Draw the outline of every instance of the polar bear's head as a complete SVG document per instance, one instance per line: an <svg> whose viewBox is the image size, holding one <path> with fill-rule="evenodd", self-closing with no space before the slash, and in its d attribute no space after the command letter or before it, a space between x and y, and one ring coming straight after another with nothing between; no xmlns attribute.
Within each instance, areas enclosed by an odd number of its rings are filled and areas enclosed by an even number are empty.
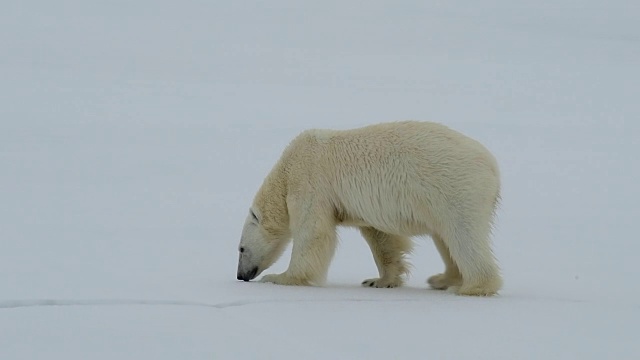
<svg viewBox="0 0 640 360"><path fill-rule="evenodd" d="M238 249L239 253L239 259L237 273L237 280L249 281L257 277L263 271L271 266L282 255L287 243L287 238L281 235L275 234L264 224L264 219L260 211L256 206L252 206L247 217L242 231L240 244Z"/></svg>

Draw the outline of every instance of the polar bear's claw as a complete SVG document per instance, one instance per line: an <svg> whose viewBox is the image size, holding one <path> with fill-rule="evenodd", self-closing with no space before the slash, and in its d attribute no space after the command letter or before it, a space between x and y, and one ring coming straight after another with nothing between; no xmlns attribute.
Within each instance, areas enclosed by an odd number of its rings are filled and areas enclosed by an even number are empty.
<svg viewBox="0 0 640 360"><path fill-rule="evenodd" d="M394 288L402 286L402 282L398 280L395 280L395 281L382 278L373 278L371 279L367 279L362 282L362 286L366 287L381 288Z"/></svg>

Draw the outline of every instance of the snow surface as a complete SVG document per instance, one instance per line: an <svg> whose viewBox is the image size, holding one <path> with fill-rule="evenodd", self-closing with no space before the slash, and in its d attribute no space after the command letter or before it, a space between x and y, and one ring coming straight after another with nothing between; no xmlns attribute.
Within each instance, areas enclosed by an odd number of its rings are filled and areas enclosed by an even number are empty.
<svg viewBox="0 0 640 360"><path fill-rule="evenodd" d="M636 1L376 1L268 2L246 1L5 1L0 16L0 359L605 359L640 359L638 262L640 247L633 223L640 219L638 190L640 142L640 3ZM296 288L236 281L237 244L244 218L255 191L292 136L309 127L342 128L403 119L437 120L480 140L495 153L501 165L504 187L494 245L505 276L505 288L497 298L467 298L427 289L424 279L442 270L442 263L430 239L420 239L412 260L414 267L408 286L401 289L362 289L360 281L377 273L367 245L354 230L341 230L341 242L325 288ZM289 251L268 273L284 271L289 259Z"/></svg>

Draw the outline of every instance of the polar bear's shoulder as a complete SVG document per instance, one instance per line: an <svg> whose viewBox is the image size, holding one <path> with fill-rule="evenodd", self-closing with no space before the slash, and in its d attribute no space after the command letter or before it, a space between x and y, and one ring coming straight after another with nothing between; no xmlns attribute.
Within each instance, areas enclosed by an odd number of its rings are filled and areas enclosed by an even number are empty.
<svg viewBox="0 0 640 360"><path fill-rule="evenodd" d="M339 130L326 129L318 128L314 128L312 129L308 129L301 132L296 138L297 139L303 141L317 141L321 142L329 140L336 135Z"/></svg>
<svg viewBox="0 0 640 360"><path fill-rule="evenodd" d="M331 142L331 141L336 135L338 131L329 129L309 129L303 131L293 138L289 144L286 150L299 152L300 151L309 150L313 149L317 151L318 145L325 145Z"/></svg>

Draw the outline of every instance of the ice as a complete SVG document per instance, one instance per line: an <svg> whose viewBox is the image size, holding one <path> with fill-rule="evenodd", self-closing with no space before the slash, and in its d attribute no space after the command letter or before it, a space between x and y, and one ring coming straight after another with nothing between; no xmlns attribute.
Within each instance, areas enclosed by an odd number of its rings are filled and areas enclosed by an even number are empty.
<svg viewBox="0 0 640 360"><path fill-rule="evenodd" d="M640 347L636 337L640 314L637 261L640 247L633 224L640 217L638 184L640 63L640 5L635 1L439 1L207 2L191 1L84 2L32 0L4 4L0 18L0 359L420 359L637 359ZM355 230L345 228L325 288L302 288L236 281L237 244L248 207L259 185L292 137L306 128L344 128L405 119L439 121L479 140L495 154L502 170L503 194L493 243L506 281L502 293L494 298L461 297L427 288L426 277L442 271L442 263L430 239L417 239L411 277L404 289L361 288L360 281L378 275L368 247ZM266 274L285 270L289 259L288 251Z"/></svg>

